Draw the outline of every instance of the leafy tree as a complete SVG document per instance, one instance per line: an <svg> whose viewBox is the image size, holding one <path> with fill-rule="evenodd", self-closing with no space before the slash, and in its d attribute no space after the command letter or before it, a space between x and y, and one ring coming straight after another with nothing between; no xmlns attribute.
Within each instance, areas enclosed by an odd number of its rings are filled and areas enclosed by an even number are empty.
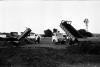
<svg viewBox="0 0 100 67"><path fill-rule="evenodd" d="M94 35L92 33L88 32L86 32L86 36L88 37L92 37Z"/></svg>
<svg viewBox="0 0 100 67"><path fill-rule="evenodd" d="M84 36L86 32L86 30L85 29L81 29L77 31L79 32L79 33Z"/></svg>
<svg viewBox="0 0 100 67"><path fill-rule="evenodd" d="M53 34L51 30L49 29L45 30L44 29L44 33L45 35L43 36L48 37L52 37Z"/></svg>
<svg viewBox="0 0 100 67"><path fill-rule="evenodd" d="M81 29L77 31L79 32L79 33L85 37L92 37L94 35L92 33L88 32L84 29Z"/></svg>
<svg viewBox="0 0 100 67"><path fill-rule="evenodd" d="M53 33L58 31L55 27L53 30Z"/></svg>

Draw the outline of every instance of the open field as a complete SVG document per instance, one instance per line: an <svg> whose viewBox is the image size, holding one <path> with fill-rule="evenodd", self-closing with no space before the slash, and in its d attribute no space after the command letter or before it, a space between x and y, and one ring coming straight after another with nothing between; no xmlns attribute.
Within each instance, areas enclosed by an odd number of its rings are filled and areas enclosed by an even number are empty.
<svg viewBox="0 0 100 67"><path fill-rule="evenodd" d="M69 51L72 49L60 49L60 50L48 48L38 48L32 49L12 48L4 48L0 49L0 67L93 67L97 66L95 67L100 67L100 55L90 55L86 54L72 53L74 51Z"/></svg>
<svg viewBox="0 0 100 67"><path fill-rule="evenodd" d="M69 46L69 47L65 45L55 45L50 42L50 39L52 38L45 38L41 40L41 44L34 44L26 45L21 47L5 48L0 48L0 67L100 67L100 49L99 49L100 47L96 48L98 47L94 47L94 50L90 49L92 50L90 52L89 50L86 46L88 45L88 43L84 44L84 43L82 44L87 45L83 47L75 46ZM91 48L90 46L89 48ZM98 44L99 46L99 43Z"/></svg>

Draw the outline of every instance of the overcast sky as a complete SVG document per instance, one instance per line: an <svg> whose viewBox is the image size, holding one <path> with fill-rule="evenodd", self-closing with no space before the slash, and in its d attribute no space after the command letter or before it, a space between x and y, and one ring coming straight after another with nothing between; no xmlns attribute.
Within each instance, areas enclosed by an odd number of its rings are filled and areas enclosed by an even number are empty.
<svg viewBox="0 0 100 67"><path fill-rule="evenodd" d="M60 27L61 20L67 20L72 21L72 25L77 29L83 29L81 28L85 29L84 19L87 18L89 19L89 31L95 33L100 33L100 28L99 30L100 24L100 1L10 1L6 0L4 1L0 1L0 32L5 32L16 31L20 32L24 31L26 27L27 27L31 28L34 33L43 33L44 30L49 29L57 28L59 31L63 32L63 31Z"/></svg>

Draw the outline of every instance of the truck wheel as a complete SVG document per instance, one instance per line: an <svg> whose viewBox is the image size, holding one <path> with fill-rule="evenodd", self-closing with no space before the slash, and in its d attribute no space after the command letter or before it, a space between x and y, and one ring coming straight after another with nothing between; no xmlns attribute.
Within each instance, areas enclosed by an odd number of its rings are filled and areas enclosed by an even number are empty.
<svg viewBox="0 0 100 67"><path fill-rule="evenodd" d="M39 37L37 41L38 43L39 45L40 43L40 39Z"/></svg>
<svg viewBox="0 0 100 67"><path fill-rule="evenodd" d="M61 44L65 44L65 41L61 41Z"/></svg>
<svg viewBox="0 0 100 67"><path fill-rule="evenodd" d="M56 40L53 40L53 44L56 44Z"/></svg>

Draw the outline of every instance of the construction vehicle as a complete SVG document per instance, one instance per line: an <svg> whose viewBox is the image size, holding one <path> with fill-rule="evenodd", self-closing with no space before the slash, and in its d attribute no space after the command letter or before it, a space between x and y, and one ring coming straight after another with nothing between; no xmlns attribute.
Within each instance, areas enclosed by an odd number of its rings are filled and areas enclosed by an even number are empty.
<svg viewBox="0 0 100 67"><path fill-rule="evenodd" d="M78 45L77 48L74 49L78 49L78 51L82 52L80 53L93 54L100 54L100 44L99 46L100 42L100 37L85 37L85 36L80 34L71 24L71 21L66 21L62 20L60 24L60 26L65 32L67 36L66 38L67 40L65 40L69 42L68 45L72 47ZM68 36L68 39L67 38Z"/></svg>
<svg viewBox="0 0 100 67"><path fill-rule="evenodd" d="M31 34L27 37L30 41L36 43L34 44L38 43L39 45L40 41L40 37L41 38L39 34L33 33L29 33Z"/></svg>
<svg viewBox="0 0 100 67"><path fill-rule="evenodd" d="M1 41L5 43L7 43L3 45L7 46L19 46L23 44L25 45L26 40L27 42L26 38L29 34L31 31L31 29L30 28L26 28L26 29L22 34L15 38L16 37L10 37L2 38L1 36L0 41ZM7 44L8 44L9 45L7 45Z"/></svg>
<svg viewBox="0 0 100 67"><path fill-rule="evenodd" d="M69 45L76 45L76 44L80 46L87 46L87 45L90 46L94 46L94 44L96 44L100 42L99 40L99 36L98 38L96 37L86 37L78 32L71 24L72 21L68 21L62 20L60 24L60 26L62 29L62 31L63 29L66 34L66 43ZM84 44L85 45L83 45L83 44ZM93 45L90 45L91 44Z"/></svg>
<svg viewBox="0 0 100 67"><path fill-rule="evenodd" d="M78 43L78 38L85 38L71 25L71 22L73 21L68 21L62 20L60 24L60 27L63 29L66 34L66 42L67 40L70 45L76 43Z"/></svg>
<svg viewBox="0 0 100 67"><path fill-rule="evenodd" d="M52 43L57 44L57 43L64 44L66 40L65 39L65 38L62 33L56 32L54 33L53 34L52 39Z"/></svg>
<svg viewBox="0 0 100 67"><path fill-rule="evenodd" d="M7 37L6 34L0 34L1 39L2 38L6 38Z"/></svg>

